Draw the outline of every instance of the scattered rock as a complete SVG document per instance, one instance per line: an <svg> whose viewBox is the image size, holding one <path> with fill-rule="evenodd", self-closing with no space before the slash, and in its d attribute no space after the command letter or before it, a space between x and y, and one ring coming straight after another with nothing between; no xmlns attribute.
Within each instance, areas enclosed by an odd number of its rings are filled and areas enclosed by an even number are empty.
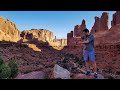
<svg viewBox="0 0 120 90"><path fill-rule="evenodd" d="M28 74L19 75L14 79L44 79L45 75L45 73L41 71L33 71L35 72L26 73Z"/></svg>
<svg viewBox="0 0 120 90"><path fill-rule="evenodd" d="M94 76L94 74L92 72L90 76L84 75L86 74L78 74L80 73L76 74L71 78L74 79L95 79ZM98 74L98 78L96 79L104 79L104 76L100 74Z"/></svg>

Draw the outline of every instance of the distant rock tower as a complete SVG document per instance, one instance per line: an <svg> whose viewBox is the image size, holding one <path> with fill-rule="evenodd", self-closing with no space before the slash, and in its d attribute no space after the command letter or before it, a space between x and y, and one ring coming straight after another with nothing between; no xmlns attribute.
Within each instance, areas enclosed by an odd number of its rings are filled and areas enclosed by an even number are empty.
<svg viewBox="0 0 120 90"><path fill-rule="evenodd" d="M120 24L120 11L115 11L117 12L113 14L113 20L111 21L111 25L112 27L116 25Z"/></svg>
<svg viewBox="0 0 120 90"><path fill-rule="evenodd" d="M83 18L82 23L81 25L76 25L74 28L74 36L76 36L77 37L82 35L82 30L86 28L86 24L84 19Z"/></svg>
<svg viewBox="0 0 120 90"><path fill-rule="evenodd" d="M93 34L96 33L100 31L105 31L109 29L108 26L108 14L109 13L105 12L101 14L103 15L100 17L100 18L96 16L95 16L94 20L95 18L95 22L91 30L92 35Z"/></svg>
<svg viewBox="0 0 120 90"><path fill-rule="evenodd" d="M81 25L77 25L74 27L74 31L72 31L69 33L67 33L67 44L68 46L72 46L76 44L77 39L73 37L77 37L82 36L82 31L86 28L86 24L84 19L83 18L82 23Z"/></svg>

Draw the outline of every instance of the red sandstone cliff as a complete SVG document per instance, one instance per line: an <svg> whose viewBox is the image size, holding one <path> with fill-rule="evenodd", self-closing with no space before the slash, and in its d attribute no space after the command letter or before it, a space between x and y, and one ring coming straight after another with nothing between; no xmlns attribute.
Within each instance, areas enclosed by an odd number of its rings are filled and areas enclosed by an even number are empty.
<svg viewBox="0 0 120 90"><path fill-rule="evenodd" d="M117 12L113 14L113 20L111 21L111 25L112 27L116 25L120 24L120 11L117 11Z"/></svg>
<svg viewBox="0 0 120 90"><path fill-rule="evenodd" d="M47 31L49 30L39 29L33 29L31 30L26 30L21 32L20 36L25 40L31 40L35 38L37 38L39 40L46 42L46 41L50 42L53 41L53 32Z"/></svg>
<svg viewBox="0 0 120 90"><path fill-rule="evenodd" d="M95 44L98 45L100 43L115 43L120 42L119 37L120 39L120 20L119 22L120 13L118 10L117 12L113 14L113 18L111 23L112 25L110 29L103 32L103 31L98 32L100 33L96 33L94 34L95 38Z"/></svg>
<svg viewBox="0 0 120 90"><path fill-rule="evenodd" d="M33 30L28 30L22 31L20 35L23 40L23 42L28 41L35 41L36 39L36 42L41 42L39 41L47 42L52 46L63 46L67 45L67 40L65 39L58 39L54 38L56 39L52 38L54 37L53 32L49 31L50 30L40 29L31 29Z"/></svg>
<svg viewBox="0 0 120 90"><path fill-rule="evenodd" d="M5 19L2 17L0 17L0 41L5 40L5 41L9 41L18 42L16 41L20 40L20 32L14 23L13 23L7 19Z"/></svg>
<svg viewBox="0 0 120 90"><path fill-rule="evenodd" d="M93 34L100 31L104 31L108 30L108 13L104 12L103 14L102 12L102 16L100 18L96 16L95 17L95 22L91 30L92 35Z"/></svg>
<svg viewBox="0 0 120 90"><path fill-rule="evenodd" d="M74 27L74 31L72 31L69 33L67 33L67 44L68 46L72 46L77 45L77 43L80 39L73 38L76 37L82 36L82 29L83 31L86 27L86 24L84 19L83 18L82 23L81 25L77 25Z"/></svg>
<svg viewBox="0 0 120 90"><path fill-rule="evenodd" d="M84 19L83 18L82 23L81 25L76 25L74 28L74 34L73 35L77 37L82 35L82 29L83 31L86 27L86 24Z"/></svg>

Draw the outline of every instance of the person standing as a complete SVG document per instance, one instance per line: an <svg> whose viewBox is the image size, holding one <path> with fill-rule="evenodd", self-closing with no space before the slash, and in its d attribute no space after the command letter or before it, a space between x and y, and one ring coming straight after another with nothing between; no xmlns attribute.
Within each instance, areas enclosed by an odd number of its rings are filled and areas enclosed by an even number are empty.
<svg viewBox="0 0 120 90"><path fill-rule="evenodd" d="M83 50L83 54L85 63L86 69L87 70L86 75L90 75L91 73L89 68L90 64L90 61L92 63L94 70L94 77L97 78L98 76L97 71L97 67L95 57L94 43L94 36L91 34L90 34L88 29L84 29L83 31L83 35L85 36L81 37L82 41L79 41L80 44L84 44L85 45Z"/></svg>

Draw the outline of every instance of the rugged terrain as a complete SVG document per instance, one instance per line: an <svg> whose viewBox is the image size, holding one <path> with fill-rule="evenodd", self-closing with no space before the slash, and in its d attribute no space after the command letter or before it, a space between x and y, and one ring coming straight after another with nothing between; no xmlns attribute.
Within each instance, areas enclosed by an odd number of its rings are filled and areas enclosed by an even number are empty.
<svg viewBox="0 0 120 90"><path fill-rule="evenodd" d="M79 79L88 79L90 78L83 75L73 67L75 69L69 69L75 64L71 64L70 60L79 65L77 66L82 69L85 70L82 51L83 47L83 45L79 45L78 42L80 39L74 37L82 36L82 30L87 27L85 20L82 20L82 24L80 25L75 25L74 30L67 34L67 39L58 39L54 38L54 37L53 33L47 30L43 29L37 29L27 30L20 32L15 25L11 21L3 19L4 18L0 17L0 36L0 56L4 59L7 64L11 58L15 58L19 67L19 75L24 74L30 73L35 76L35 73L40 74L42 74L42 76L38 78L43 78L54 79L53 74L53 68L55 64L59 61L63 61L60 65L64 65L63 64L64 61L65 66L64 67L73 73L71 77ZM99 17L95 16L95 22L90 32L94 35L95 39L95 44L96 60L98 68L98 72L106 78L109 79L120 79L120 37L120 21L119 19L120 15L120 11L116 11L116 12L113 16L113 20L111 21L111 25L112 25L110 29L108 27L108 22L109 18L108 13L104 12L101 17ZM80 76L79 77L79 78L76 77Z"/></svg>

